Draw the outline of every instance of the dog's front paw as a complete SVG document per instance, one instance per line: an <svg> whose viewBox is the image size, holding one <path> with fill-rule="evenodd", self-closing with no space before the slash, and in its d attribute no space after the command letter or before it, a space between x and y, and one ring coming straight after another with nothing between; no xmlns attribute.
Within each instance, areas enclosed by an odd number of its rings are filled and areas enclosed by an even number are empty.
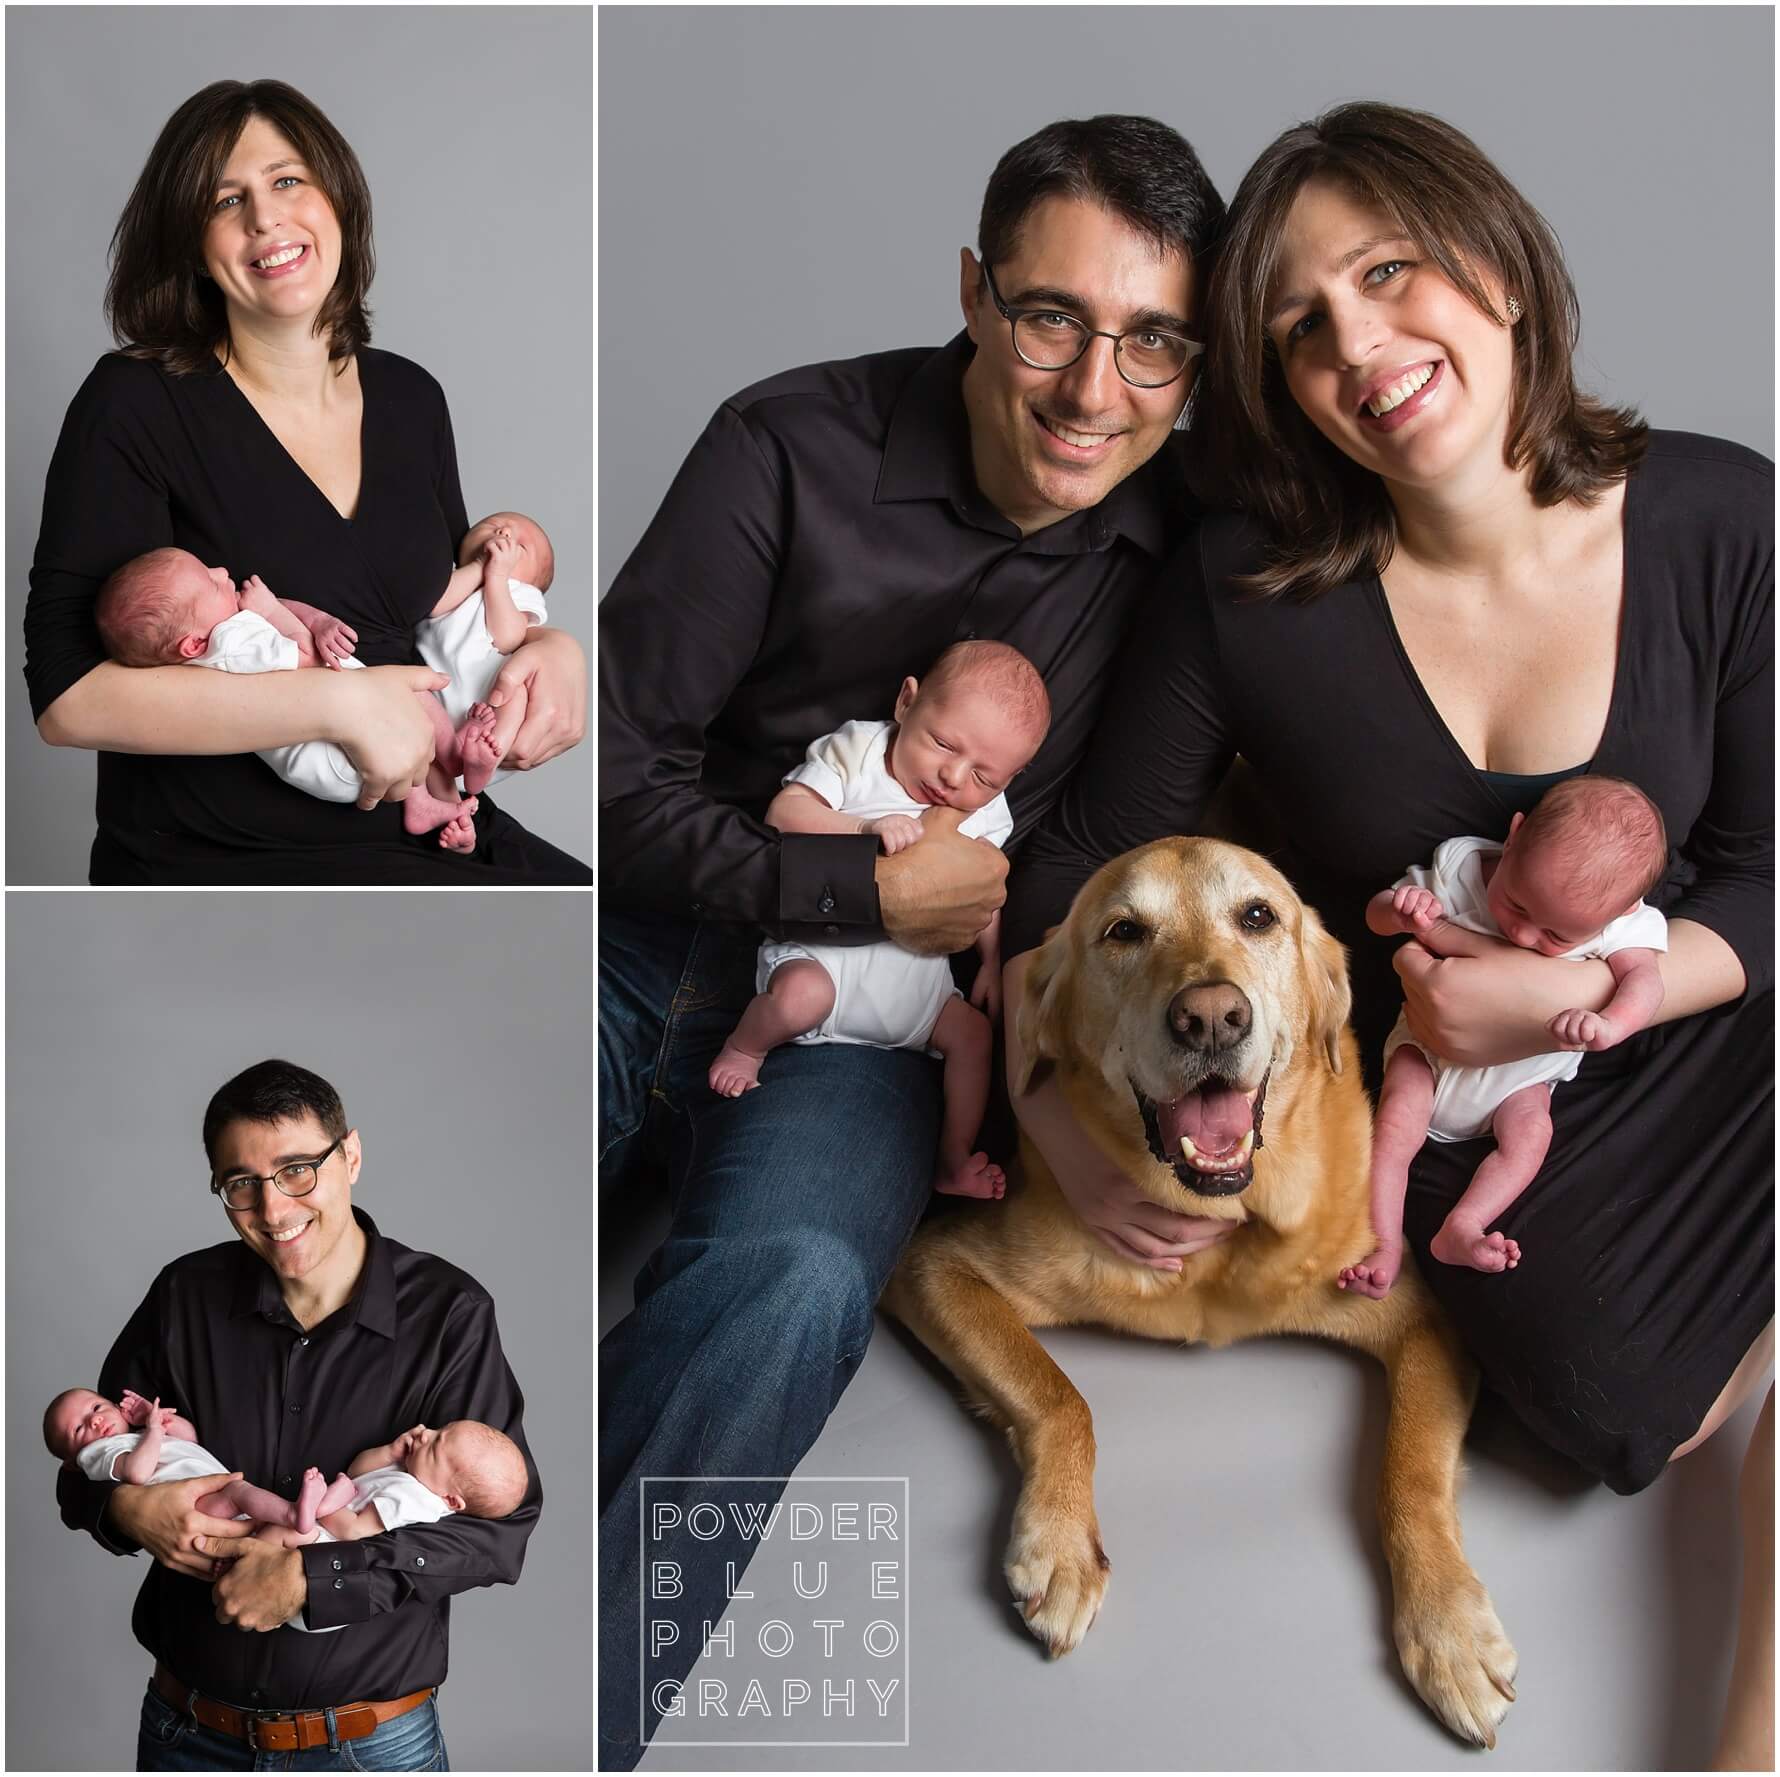
<svg viewBox="0 0 1780 1777"><path fill-rule="evenodd" d="M1431 1585L1420 1599L1402 1602L1393 1629L1405 1673L1424 1702L1453 1732L1473 1744L1494 1749L1496 1731L1515 1698L1513 1683L1519 1662L1484 1587L1461 1560L1456 1575L1443 1585Z"/></svg>
<svg viewBox="0 0 1780 1777"><path fill-rule="evenodd" d="M1098 1527L1091 1514L1085 1519L1031 1504L1023 1497L1017 1510L1003 1572L1028 1628L1054 1658L1075 1649L1097 1617L1107 1587L1110 1565L1099 1540Z"/></svg>

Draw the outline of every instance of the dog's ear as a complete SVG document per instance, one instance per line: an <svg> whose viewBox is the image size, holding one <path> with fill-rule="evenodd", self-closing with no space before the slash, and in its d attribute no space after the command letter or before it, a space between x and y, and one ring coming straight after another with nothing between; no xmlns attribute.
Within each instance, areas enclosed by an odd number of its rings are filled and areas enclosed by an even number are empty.
<svg viewBox="0 0 1780 1777"><path fill-rule="evenodd" d="M1311 1042L1324 1045L1332 1072L1339 1074L1342 1068L1341 1038L1351 1013L1352 999L1345 948L1327 932L1315 911L1306 906L1303 911L1302 945L1309 1014L1309 1035Z"/></svg>
<svg viewBox="0 0 1780 1777"><path fill-rule="evenodd" d="M1025 990L1017 1020L1017 1033L1024 1060L1019 1076L1010 1082L1013 1095L1022 1095L1043 1079L1051 1061L1061 1058L1068 1019L1070 952L1066 925L1053 928L1036 954L1026 976Z"/></svg>

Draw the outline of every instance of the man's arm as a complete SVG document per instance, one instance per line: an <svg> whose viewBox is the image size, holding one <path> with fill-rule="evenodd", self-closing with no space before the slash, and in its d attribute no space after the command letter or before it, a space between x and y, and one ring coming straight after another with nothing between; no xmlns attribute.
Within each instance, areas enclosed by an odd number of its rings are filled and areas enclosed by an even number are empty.
<svg viewBox="0 0 1780 1777"><path fill-rule="evenodd" d="M430 1525L407 1527L354 1542L312 1545L289 1554L300 1562L306 1591L307 1621L314 1631L368 1619L416 1596L431 1601L485 1585L514 1582L521 1570L526 1544L540 1512L541 1486L522 1432L523 1397L502 1353L493 1305L487 1296L466 1292L455 1306L438 1351L438 1368L424 1405L424 1424L442 1425L458 1419L473 1419L492 1425L514 1440L526 1458L529 1486L520 1506L506 1518L492 1521L458 1513Z"/></svg>

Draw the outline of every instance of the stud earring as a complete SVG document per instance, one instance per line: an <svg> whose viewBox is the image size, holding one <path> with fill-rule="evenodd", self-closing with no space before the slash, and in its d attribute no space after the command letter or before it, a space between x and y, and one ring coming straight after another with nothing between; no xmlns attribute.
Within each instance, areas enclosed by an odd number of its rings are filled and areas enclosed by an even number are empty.
<svg viewBox="0 0 1780 1777"><path fill-rule="evenodd" d="M1523 313L1523 307L1519 299L1511 295L1507 299L1506 307L1510 322L1517 321Z"/></svg>

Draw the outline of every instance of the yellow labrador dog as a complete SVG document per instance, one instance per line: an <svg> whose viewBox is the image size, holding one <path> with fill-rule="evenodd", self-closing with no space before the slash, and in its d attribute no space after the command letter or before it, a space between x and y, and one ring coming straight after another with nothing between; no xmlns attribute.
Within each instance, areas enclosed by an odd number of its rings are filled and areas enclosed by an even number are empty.
<svg viewBox="0 0 1780 1777"><path fill-rule="evenodd" d="M1082 1125L1158 1205L1238 1224L1232 1236L1167 1274L1118 1259L1072 1212L1034 1146L1022 1139L1019 1188L1003 1202L969 1207L917 1235L883 1302L965 1385L968 1397L1008 1432L1023 1478L1004 1570L1032 1631L1055 1656L1076 1648L1100 1609L1109 1579L1093 1498L1094 1439L1087 1405L1028 1328L1090 1322L1153 1338L1221 1344L1269 1332L1330 1336L1376 1356L1387 1368L1390 1408L1379 1512L1394 1591L1394 1634L1405 1671L1422 1699L1458 1736L1488 1747L1512 1700L1517 1657L1463 1552L1454 1497L1476 1374L1411 1267L1382 1302L1338 1289L1337 1274L1373 1249L1368 1210L1369 1111L1358 1074L1344 952L1280 874L1255 853L1212 839L1167 838L1102 867L1035 958L1017 1028L1028 1064L1015 1092L1051 1065Z"/></svg>

